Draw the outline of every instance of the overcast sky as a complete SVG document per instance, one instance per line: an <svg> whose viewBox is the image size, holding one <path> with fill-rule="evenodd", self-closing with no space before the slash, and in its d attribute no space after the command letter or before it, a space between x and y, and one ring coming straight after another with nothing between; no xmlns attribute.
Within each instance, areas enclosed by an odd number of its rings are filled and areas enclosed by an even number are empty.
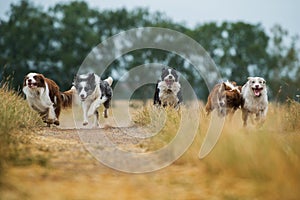
<svg viewBox="0 0 300 200"><path fill-rule="evenodd" d="M218 21L216 22L229 21L233 22L238 21L242 21L255 24L260 23L269 31L274 24L279 24L289 31L290 35L300 34L300 0L179 0L143 0L145 1L137 0L86 0L92 8L105 9L115 9L125 7L129 9L133 9L137 7L146 7L150 9L150 11L162 11L176 22L183 22L188 26L192 28L197 24L207 22ZM68 2L71 0L30 0L38 5L41 5L45 8L52 6L59 2ZM0 0L0 17L3 18L9 9L9 5L13 2L18 2L18 0Z"/></svg>

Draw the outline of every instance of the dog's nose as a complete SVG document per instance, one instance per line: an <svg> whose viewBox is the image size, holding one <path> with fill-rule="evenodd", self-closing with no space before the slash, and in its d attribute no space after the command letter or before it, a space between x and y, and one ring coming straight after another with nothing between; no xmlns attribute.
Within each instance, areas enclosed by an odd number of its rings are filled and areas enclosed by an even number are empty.
<svg viewBox="0 0 300 200"><path fill-rule="evenodd" d="M259 88L259 85L255 85L256 88Z"/></svg>
<svg viewBox="0 0 300 200"><path fill-rule="evenodd" d="M28 83L31 83L33 81L30 79L28 79Z"/></svg>
<svg viewBox="0 0 300 200"><path fill-rule="evenodd" d="M81 94L80 97L83 98L84 98L84 94Z"/></svg>
<svg viewBox="0 0 300 200"><path fill-rule="evenodd" d="M169 75L169 79L172 79L172 77L173 76Z"/></svg>

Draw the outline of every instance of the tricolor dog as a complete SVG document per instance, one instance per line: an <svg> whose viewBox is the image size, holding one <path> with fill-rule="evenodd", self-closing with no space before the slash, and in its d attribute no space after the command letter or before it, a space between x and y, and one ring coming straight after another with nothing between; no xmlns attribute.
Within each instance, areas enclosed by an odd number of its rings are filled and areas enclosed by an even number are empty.
<svg viewBox="0 0 300 200"><path fill-rule="evenodd" d="M181 90L181 86L179 82L179 77L175 69L171 68L163 68L162 71L161 78L162 79L157 82L154 97L154 105L162 105L163 107L168 106L172 106L176 108L177 108L182 101L183 101L182 96Z"/></svg>
<svg viewBox="0 0 300 200"><path fill-rule="evenodd" d="M219 117L223 117L227 115L227 114L231 114L231 118L234 113L241 105L242 100L241 93L241 88L240 86L236 86L236 82L231 82L227 81L215 85L208 97L207 102L205 109L208 116L215 108L217 112Z"/></svg>

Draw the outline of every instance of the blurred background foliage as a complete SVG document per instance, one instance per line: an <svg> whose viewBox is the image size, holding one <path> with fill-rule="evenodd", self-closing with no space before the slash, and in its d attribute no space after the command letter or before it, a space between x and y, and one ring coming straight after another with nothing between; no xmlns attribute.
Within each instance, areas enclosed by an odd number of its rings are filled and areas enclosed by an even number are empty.
<svg viewBox="0 0 300 200"><path fill-rule="evenodd" d="M163 13L157 12L151 12L147 9L139 8L132 10L121 9L115 10L99 10L91 8L85 1L72 1L68 3L59 3L47 9L38 6L27 0L22 0L12 5L6 19L0 19L0 81L5 80L9 77L13 77L12 85L16 90L20 90L25 75L30 71L39 72L56 81L62 90L70 88L74 77L85 58L93 48L106 39L123 31L139 27L157 27L168 28L183 33L197 41L207 51L218 67L224 80L234 80L240 85L244 84L249 76L262 76L267 80L271 100L284 101L288 98L295 99L297 94L300 94L300 70L298 36L290 36L286 30L279 25L275 25L271 30L265 30L261 24L250 24L243 22L236 22L210 23L200 24L193 28L189 28L182 24L174 22ZM144 49L130 52L111 63L106 74L111 74L116 81L120 78L120 74L142 64L156 62L176 68L190 83L200 99L206 99L208 90L200 75L196 73L192 66L187 66L183 58L173 53L155 49ZM154 89L148 85L146 90L140 89L135 92L137 98L149 97L149 93L154 93Z"/></svg>

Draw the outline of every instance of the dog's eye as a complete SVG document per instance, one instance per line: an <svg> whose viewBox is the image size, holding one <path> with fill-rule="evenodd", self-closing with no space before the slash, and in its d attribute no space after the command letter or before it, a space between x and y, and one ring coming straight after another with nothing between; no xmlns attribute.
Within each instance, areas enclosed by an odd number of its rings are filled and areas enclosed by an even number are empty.
<svg viewBox="0 0 300 200"><path fill-rule="evenodd" d="M256 83L254 82L256 81L252 81L252 84Z"/></svg>
<svg viewBox="0 0 300 200"><path fill-rule="evenodd" d="M84 87L84 91L86 91L86 92L90 90L90 87L88 86L86 87Z"/></svg>

